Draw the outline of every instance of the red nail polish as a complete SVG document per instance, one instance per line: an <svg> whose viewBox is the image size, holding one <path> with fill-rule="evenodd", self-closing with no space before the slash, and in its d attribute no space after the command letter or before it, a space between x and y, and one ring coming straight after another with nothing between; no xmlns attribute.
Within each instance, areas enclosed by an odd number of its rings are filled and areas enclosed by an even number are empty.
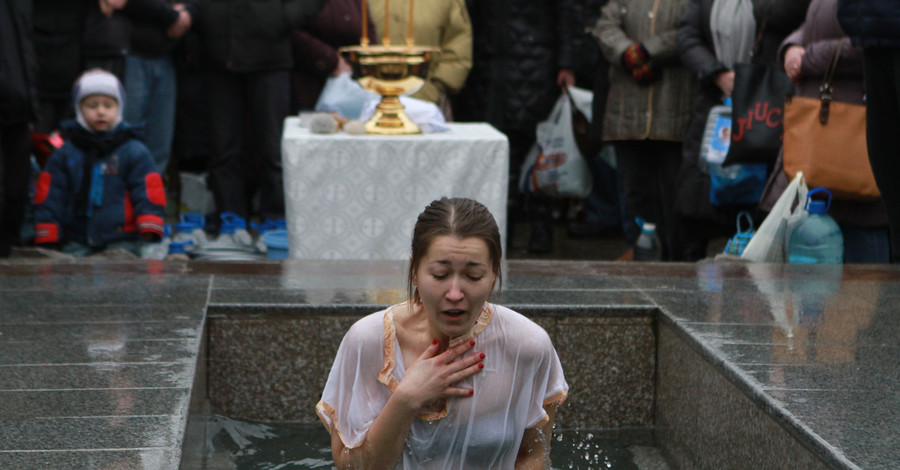
<svg viewBox="0 0 900 470"><path fill-rule="evenodd" d="M474 395L474 390L469 390L469 394L470 396Z"/></svg>
<svg viewBox="0 0 900 470"><path fill-rule="evenodd" d="M478 365L479 369L483 369L484 368L484 364L483 363L479 363Z"/></svg>
<svg viewBox="0 0 900 470"><path fill-rule="evenodd" d="M485 358L485 353L480 353L480 358L483 359Z"/></svg>
<svg viewBox="0 0 900 470"><path fill-rule="evenodd" d="M473 340L470 341L470 346L474 346L475 345L475 341Z"/></svg>
<svg viewBox="0 0 900 470"><path fill-rule="evenodd" d="M438 344L438 340L436 339L434 339L432 343L432 345L436 345Z"/></svg>

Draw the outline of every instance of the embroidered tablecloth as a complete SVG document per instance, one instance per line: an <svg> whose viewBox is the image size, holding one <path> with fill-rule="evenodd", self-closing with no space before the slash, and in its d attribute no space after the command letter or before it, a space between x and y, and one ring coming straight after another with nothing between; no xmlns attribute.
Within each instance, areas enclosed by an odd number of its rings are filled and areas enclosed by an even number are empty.
<svg viewBox="0 0 900 470"><path fill-rule="evenodd" d="M345 133L311 135L295 116L285 120L282 144L286 214L289 238L289 258L297 259L408 259L412 231L416 218L429 202L442 196L474 198L487 206L497 220L504 245L506 238L506 207L509 172L508 142L505 135L485 123L451 123L449 132L409 136L349 135Z"/></svg>

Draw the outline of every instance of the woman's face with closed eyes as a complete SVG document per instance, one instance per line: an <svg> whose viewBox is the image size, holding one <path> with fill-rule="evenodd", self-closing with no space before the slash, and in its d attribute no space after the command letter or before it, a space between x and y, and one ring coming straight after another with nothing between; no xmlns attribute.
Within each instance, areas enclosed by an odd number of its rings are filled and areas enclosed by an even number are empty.
<svg viewBox="0 0 900 470"><path fill-rule="evenodd" d="M432 242L415 273L415 282L424 309L434 333L451 338L462 335L469 331L477 319L485 303L491 295L496 277L492 269L492 262L486 242L482 239L473 237L460 239L453 236L437 236Z"/></svg>

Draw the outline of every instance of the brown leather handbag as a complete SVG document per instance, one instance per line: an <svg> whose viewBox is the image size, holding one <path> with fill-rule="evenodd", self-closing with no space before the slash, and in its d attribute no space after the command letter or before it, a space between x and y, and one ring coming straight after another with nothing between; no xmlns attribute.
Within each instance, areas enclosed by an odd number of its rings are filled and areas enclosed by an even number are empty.
<svg viewBox="0 0 900 470"><path fill-rule="evenodd" d="M788 177L792 178L801 170L809 187L824 187L830 190L837 199L871 201L880 197L868 157L866 139L866 110L864 105L832 101L832 80L845 39L837 43L831 55L831 61L822 84L819 99L795 96L785 99L783 167Z"/></svg>

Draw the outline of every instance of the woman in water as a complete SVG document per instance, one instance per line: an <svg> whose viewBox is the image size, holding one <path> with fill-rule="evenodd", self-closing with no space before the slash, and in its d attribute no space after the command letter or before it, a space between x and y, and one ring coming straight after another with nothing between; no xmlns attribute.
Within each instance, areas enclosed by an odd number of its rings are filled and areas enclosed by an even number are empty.
<svg viewBox="0 0 900 470"><path fill-rule="evenodd" d="M550 438L556 409L566 398L568 389L559 359L547 333L532 321L505 307L487 302L501 278L501 244L498 226L486 207L472 199L441 199L432 202L419 216L413 232L408 283L409 300L363 318L352 326L342 341L317 410L332 438L332 452L337 468L391 468L420 469L538 469L549 468Z"/></svg>

